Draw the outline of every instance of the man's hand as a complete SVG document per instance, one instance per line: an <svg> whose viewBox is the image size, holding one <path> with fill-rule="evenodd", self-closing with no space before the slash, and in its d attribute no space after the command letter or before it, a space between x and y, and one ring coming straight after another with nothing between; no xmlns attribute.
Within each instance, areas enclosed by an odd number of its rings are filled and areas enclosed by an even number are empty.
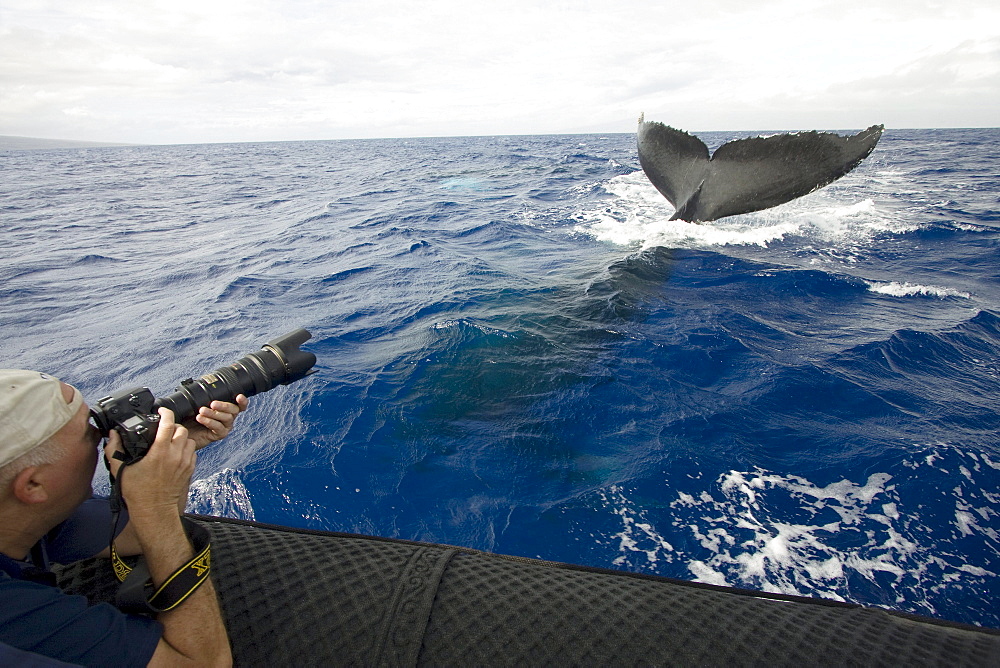
<svg viewBox="0 0 1000 668"><path fill-rule="evenodd" d="M198 413L193 419L185 420L184 425L188 430L190 438L194 440L196 449L200 449L213 442L221 440L231 432L236 418L240 412L247 409L249 403L247 397L241 394L236 397L236 404L217 400L212 402L209 407L201 407Z"/></svg>
<svg viewBox="0 0 1000 668"><path fill-rule="evenodd" d="M173 413L170 409L159 408L160 419L155 439L145 456L124 468L121 461L113 457L114 452L121 449L121 442L116 433L108 439L105 449L105 455L110 463L110 473L117 478L124 474L121 483L122 495L134 519L137 515L182 510L187 500L187 491L196 462L195 443L185 426L176 424Z"/></svg>

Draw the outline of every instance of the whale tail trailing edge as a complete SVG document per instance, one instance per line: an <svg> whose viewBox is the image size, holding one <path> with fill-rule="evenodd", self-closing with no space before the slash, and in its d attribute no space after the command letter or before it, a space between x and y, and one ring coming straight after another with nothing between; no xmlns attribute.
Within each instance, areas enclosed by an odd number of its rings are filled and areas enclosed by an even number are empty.
<svg viewBox="0 0 1000 668"><path fill-rule="evenodd" d="M637 140L640 163L647 177L677 210L672 218L693 222L705 222L728 216L770 208L809 193L834 181L852 170L871 153L881 136L884 126L874 125L854 135L846 136L815 131L740 139L725 143L711 156L706 145L697 137L657 122L647 122L640 118Z"/></svg>

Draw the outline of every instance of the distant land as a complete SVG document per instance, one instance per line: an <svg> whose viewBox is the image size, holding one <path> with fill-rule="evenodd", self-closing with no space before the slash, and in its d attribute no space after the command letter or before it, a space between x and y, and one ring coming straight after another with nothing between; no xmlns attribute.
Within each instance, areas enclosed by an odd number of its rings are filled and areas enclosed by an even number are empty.
<svg viewBox="0 0 1000 668"><path fill-rule="evenodd" d="M131 144L104 142L97 142L70 140L38 138L0 135L0 150L30 150L76 148L84 148L126 146Z"/></svg>

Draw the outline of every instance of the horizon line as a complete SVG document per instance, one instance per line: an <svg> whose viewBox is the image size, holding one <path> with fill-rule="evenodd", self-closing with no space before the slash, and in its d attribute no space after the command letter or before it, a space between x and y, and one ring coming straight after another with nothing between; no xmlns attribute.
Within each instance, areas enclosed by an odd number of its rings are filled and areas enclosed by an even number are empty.
<svg viewBox="0 0 1000 668"><path fill-rule="evenodd" d="M479 134L384 136L296 139L259 139L204 141L150 142L132 142L71 139L0 134L0 150L36 150L70 148L100 148L158 146L185 146L202 145L312 142L400 140L409 140L463 138L568 136L618 135L635 133L615 130L611 131L529 133L493 133ZM893 131L934 130L981 130L1000 129L1000 126L935 126L931 127L886 128L886 132ZM689 133L718 133L747 132L770 133L798 132L803 130L751 129L728 129L726 130L690 130ZM838 128L844 130L849 128Z"/></svg>

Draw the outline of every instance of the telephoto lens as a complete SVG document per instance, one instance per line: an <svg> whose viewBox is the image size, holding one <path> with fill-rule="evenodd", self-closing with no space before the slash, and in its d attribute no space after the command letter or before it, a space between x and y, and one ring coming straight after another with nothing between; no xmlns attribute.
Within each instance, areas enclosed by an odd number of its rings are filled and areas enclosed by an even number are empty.
<svg viewBox="0 0 1000 668"><path fill-rule="evenodd" d="M100 399L91 408L91 418L101 434L106 438L113 428L121 435L126 464L144 456L154 441L158 428L157 407L169 408L173 411L178 422L194 416L201 406L209 406L213 400L235 403L235 398L241 393L248 397L270 390L279 384L289 384L310 374L316 362L315 354L299 350L299 346L312 336L306 329L298 329L264 344L261 350L251 353L234 363L198 378L183 381L177 391L165 398L156 398L147 387L132 388Z"/></svg>
<svg viewBox="0 0 1000 668"><path fill-rule="evenodd" d="M316 362L316 355L299 349L299 346L312 336L306 329L298 329L263 344L260 351L250 353L236 362L195 379L185 379L173 394L155 400L155 406L168 408L173 411L178 422L196 414L200 406L208 406L214 400L234 403L237 395L242 394L248 397L271 390L279 384L286 385L301 379L310 374Z"/></svg>

